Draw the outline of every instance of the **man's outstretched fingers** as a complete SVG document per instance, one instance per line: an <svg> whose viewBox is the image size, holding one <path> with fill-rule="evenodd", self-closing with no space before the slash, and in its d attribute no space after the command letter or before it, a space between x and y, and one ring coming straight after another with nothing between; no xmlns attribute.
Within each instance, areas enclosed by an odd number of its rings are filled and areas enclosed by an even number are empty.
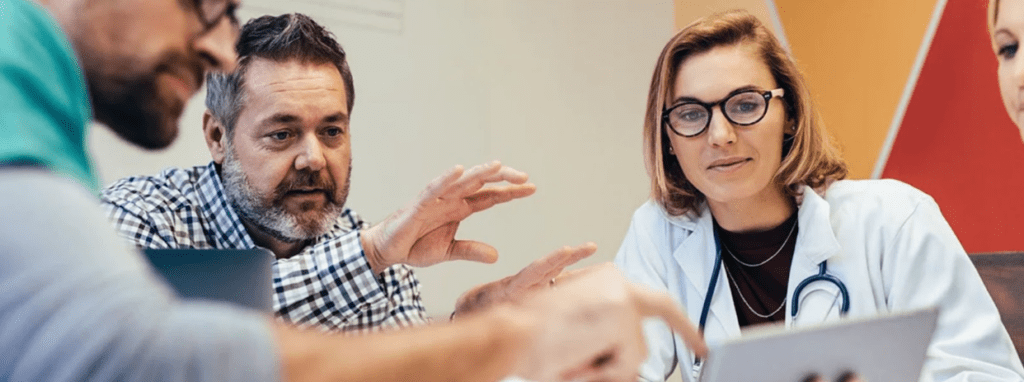
<svg viewBox="0 0 1024 382"><path fill-rule="evenodd" d="M499 182L503 181L514 184L521 184L526 182L529 178L528 174L508 166L501 166L498 171L484 178L483 180L488 183Z"/></svg>
<svg viewBox="0 0 1024 382"><path fill-rule="evenodd" d="M431 181L424 190L421 195L421 199L426 199L431 200L439 197L447 193L457 182L463 175L465 171L462 165L457 165L452 168L447 170L441 175Z"/></svg>
<svg viewBox="0 0 1024 382"><path fill-rule="evenodd" d="M496 262L498 258L498 251L492 246L482 242L467 240L455 240L449 248L449 260L465 260L490 264Z"/></svg>
<svg viewBox="0 0 1024 382"><path fill-rule="evenodd" d="M560 260L560 267L563 268L574 264L581 260L594 254L597 250L597 245L592 242L588 242L573 248L572 247L570 253L564 256L560 256L556 259Z"/></svg>
<svg viewBox="0 0 1024 382"><path fill-rule="evenodd" d="M595 274L612 270L617 273L618 271L614 264L608 263L602 263L576 269L564 271L558 275L557 280L559 282L568 282L574 280L590 277ZM596 252L596 244L592 247ZM594 244L592 242L584 245Z"/></svg>
<svg viewBox="0 0 1024 382"><path fill-rule="evenodd" d="M545 256L536 260L519 272L515 277L529 284L548 283L554 278L561 274L564 268L577 262L580 260L589 256L596 252L596 245L593 243L588 243L575 247L564 246Z"/></svg>
<svg viewBox="0 0 1024 382"><path fill-rule="evenodd" d="M545 277L548 278L564 280L562 276L567 274L564 268L572 265L596 253L597 245L591 241L576 247L565 247L548 256L549 263L548 266L553 272Z"/></svg>
<svg viewBox="0 0 1024 382"><path fill-rule="evenodd" d="M483 187L486 183L484 180L500 171L502 167L501 163L497 160L474 166L466 170L462 175L452 186L447 192L454 197L463 197Z"/></svg>
<svg viewBox="0 0 1024 382"><path fill-rule="evenodd" d="M500 162L495 161L487 164L486 166L477 166L467 171L463 177L459 179L457 186L451 190L451 194L458 196L464 196L472 194L478 191L489 183L507 182L512 185L525 184L528 180L528 175L513 168L501 165Z"/></svg>
<svg viewBox="0 0 1024 382"><path fill-rule="evenodd" d="M682 311L678 307L674 300L668 295L662 292L658 292L636 284L630 286L630 292L637 304L638 310L642 316L660 317L668 324L673 331L681 337L690 349L695 352L697 356L706 357L708 350L707 346L697 329Z"/></svg>
<svg viewBox="0 0 1024 382"><path fill-rule="evenodd" d="M466 197L467 202L473 212L478 212L489 208L497 204L503 203L532 195L536 190L536 186L530 183L519 185L512 185L482 189Z"/></svg>

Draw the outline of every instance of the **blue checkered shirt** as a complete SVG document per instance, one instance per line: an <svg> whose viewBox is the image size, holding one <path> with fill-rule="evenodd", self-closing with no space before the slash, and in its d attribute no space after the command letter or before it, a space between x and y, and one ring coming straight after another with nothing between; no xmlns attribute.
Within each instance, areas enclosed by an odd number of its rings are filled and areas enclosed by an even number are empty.
<svg viewBox="0 0 1024 382"><path fill-rule="evenodd" d="M358 231L369 226L346 207L331 231L317 239L292 258L276 260L273 266L274 308L279 319L303 327L316 328L327 331L368 331L383 328L417 325L428 321L420 296L418 279L407 265L392 266L376 276L364 256ZM142 248L247 249L256 247L236 213L227 201L215 166L212 161L208 166L197 166L190 169L168 168L156 176L129 177L116 182L102 191L103 206L121 236Z"/></svg>

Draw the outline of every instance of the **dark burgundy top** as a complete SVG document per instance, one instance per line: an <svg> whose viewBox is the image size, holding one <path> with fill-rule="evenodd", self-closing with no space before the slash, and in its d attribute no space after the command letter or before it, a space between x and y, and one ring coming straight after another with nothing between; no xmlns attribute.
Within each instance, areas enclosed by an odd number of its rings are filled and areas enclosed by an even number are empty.
<svg viewBox="0 0 1024 382"><path fill-rule="evenodd" d="M785 318L785 301L791 264L798 232L797 223L797 214L795 213L779 226L762 232L735 233L724 230L716 222L715 227L722 244L723 274L730 286L740 327L772 322L782 322ZM781 248L778 255L768 260ZM765 317L771 314L768 318L760 317L755 312ZM749 266L763 263L758 266Z"/></svg>

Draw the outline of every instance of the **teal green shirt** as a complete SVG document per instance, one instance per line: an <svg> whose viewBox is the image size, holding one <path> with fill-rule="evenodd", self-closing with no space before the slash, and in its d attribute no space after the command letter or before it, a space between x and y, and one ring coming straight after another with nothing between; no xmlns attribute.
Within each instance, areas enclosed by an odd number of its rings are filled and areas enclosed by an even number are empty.
<svg viewBox="0 0 1024 382"><path fill-rule="evenodd" d="M24 0L0 0L0 93L0 163L27 162L44 166L61 176L71 178L92 191L98 192L99 184L86 152L85 143L86 128L92 117L92 112L84 78L69 40L49 13L33 2Z"/></svg>

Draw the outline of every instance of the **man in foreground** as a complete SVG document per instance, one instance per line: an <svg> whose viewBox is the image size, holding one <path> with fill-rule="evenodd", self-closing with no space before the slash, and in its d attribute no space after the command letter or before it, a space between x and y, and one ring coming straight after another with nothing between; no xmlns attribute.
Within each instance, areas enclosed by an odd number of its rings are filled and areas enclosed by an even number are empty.
<svg viewBox="0 0 1024 382"><path fill-rule="evenodd" d="M215 380L220 381L293 380L430 381L493 380L510 373L537 380L582 379L632 380L643 353L640 319L649 315L664 317L702 355L706 351L696 332L667 296L631 286L613 269L603 266L562 281L559 288L534 294L516 305L503 304L469 315L456 323L354 338L334 337L300 331L253 313L221 305L178 300L154 275L137 253L126 248L110 229L95 201L96 181L83 141L87 124L93 116L129 141L148 147L163 147L173 140L183 105L199 86L206 70L233 71L236 57L232 48L237 34L233 1L192 1L0 0L0 96L0 217L0 380ZM421 199L433 200L468 177L457 169L433 184ZM426 223L396 224L402 246L411 248ZM443 203L427 203L429 217L450 212Z"/></svg>

